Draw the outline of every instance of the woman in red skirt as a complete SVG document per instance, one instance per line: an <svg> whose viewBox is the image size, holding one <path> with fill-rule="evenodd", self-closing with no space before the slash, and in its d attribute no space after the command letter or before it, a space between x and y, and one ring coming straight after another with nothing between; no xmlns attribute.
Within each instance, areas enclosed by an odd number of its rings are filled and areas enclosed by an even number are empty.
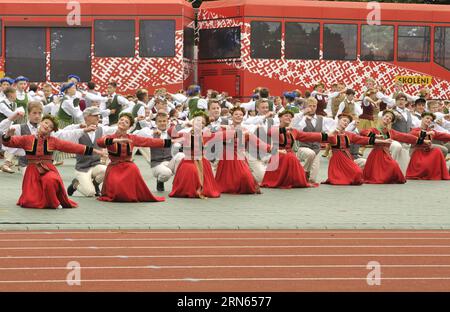
<svg viewBox="0 0 450 312"><path fill-rule="evenodd" d="M414 152L413 152L407 169L406 176L407 179L429 180L449 180L450 177L442 151L438 148L433 147L425 144L415 146ZM420 142L428 140L450 141L450 134L445 133L432 130L431 126L436 117L433 113L425 112L422 113L421 126L420 128L414 128L410 133L418 137Z"/></svg>
<svg viewBox="0 0 450 312"><path fill-rule="evenodd" d="M171 140L167 140L152 138L147 138L126 133L134 123L134 119L132 115L128 113L122 113L117 125L117 132L112 135L105 136L97 140L98 147L107 148L111 162L109 164L106 171L102 191L102 195L97 200L112 202L145 202L164 201L165 197L158 197L153 195L148 188L142 177L138 168L132 161L132 152L134 147L141 147L162 148L171 146Z"/></svg>
<svg viewBox="0 0 450 312"><path fill-rule="evenodd" d="M330 136L328 139L332 146L332 156L329 163L328 172L328 179L324 183L336 185L360 185L364 182L363 177L363 173L360 167L355 162L349 150L349 147L351 143L363 145L373 145L374 143L391 144L391 139L383 140L378 139L374 136L370 137L361 136L344 130L352 120L351 116L347 114L340 114L338 117L338 125L336 131L336 135Z"/></svg>
<svg viewBox="0 0 450 312"><path fill-rule="evenodd" d="M390 144L376 144L368 157L363 171L364 183L379 184L402 184L407 182L397 162L392 158L389 150ZM367 129L361 132L361 135L378 138L391 139L400 142L411 144L418 144L418 139L416 136L406 133L399 132L390 128L395 120L395 115L393 111L389 110L385 110L379 122L378 128L373 128Z"/></svg>
<svg viewBox="0 0 450 312"><path fill-rule="evenodd" d="M210 162L203 155L203 147L211 137L204 133L205 128L209 122L209 118L207 114L202 111L193 114L194 118L193 123L193 127L184 129L177 134L181 139L180 143L183 145L183 152L186 156L180 163L177 169L174 179L171 193L168 195L171 197L194 198L200 198L204 199L208 197L220 197L220 190L214 178Z"/></svg>
<svg viewBox="0 0 450 312"><path fill-rule="evenodd" d="M79 154L90 155L94 152L95 154L104 155L101 151L94 150L90 147L83 145L61 140L50 135L52 131L58 131L58 122L53 116L44 116L39 126L37 135L12 136L14 133L14 129L9 130L3 137L3 144L8 147L23 148L26 152L26 156L28 163L24 176L22 186L22 193L16 205L26 208L73 208L77 207L77 203L69 199L58 171L53 164L53 153L56 151Z"/></svg>
<svg viewBox="0 0 450 312"><path fill-rule="evenodd" d="M261 186L273 188L301 188L313 186L318 186L318 184L312 185L308 183L303 167L292 149L295 140L303 142L328 142L328 135L324 133L314 132L302 132L295 129L288 128L294 115L292 111L286 110L278 114L280 122L279 127L273 127L269 133L270 137L276 135L276 130L278 130L279 144L278 154L272 156L267 167Z"/></svg>
<svg viewBox="0 0 450 312"><path fill-rule="evenodd" d="M258 183L253 176L245 156L246 149L250 147L270 151L270 146L263 142L255 135L244 129L241 125L245 112L244 108L238 107L231 110L232 118L232 126L216 133L213 137L223 142L223 153L221 158L218 163L215 179L222 193L239 194L261 194Z"/></svg>

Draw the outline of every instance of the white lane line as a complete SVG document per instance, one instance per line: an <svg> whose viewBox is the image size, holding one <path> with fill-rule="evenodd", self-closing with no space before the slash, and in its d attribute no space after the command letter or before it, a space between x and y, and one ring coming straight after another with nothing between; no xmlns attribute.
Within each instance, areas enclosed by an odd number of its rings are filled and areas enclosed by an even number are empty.
<svg viewBox="0 0 450 312"><path fill-rule="evenodd" d="M153 265L139 266L81 266L82 270L97 270L115 269L119 270L126 269L205 269L238 268L243 268L247 269L252 268L258 269L259 268L265 269L272 268L340 268L361 268L366 269L366 265L336 265L331 265L208 265L202 265L194 266L196 265L184 266L157 266ZM382 264L383 268L450 268L450 265L430 265L418 264L398 265ZM67 267L22 267L0 268L0 271L29 270L67 270Z"/></svg>
<svg viewBox="0 0 450 312"><path fill-rule="evenodd" d="M47 256L0 256L0 259L78 259L117 258L191 258L245 258L256 258L260 257L263 258L288 257L292 258L297 257L450 257L450 254L245 254L228 254L210 255L205 255L131 255L127 256L119 255L96 256L98 255L88 256L79 255L61 256L57 255Z"/></svg>
<svg viewBox="0 0 450 312"><path fill-rule="evenodd" d="M276 277L266 278L257 277L241 278L194 278L155 279L101 279L81 280L82 283L95 282L93 283L106 282L110 283L117 282L188 282L212 282L219 281L223 282L230 281L273 281L277 282L284 281L342 281L357 280L366 281L366 277L322 277L300 278L281 278ZM450 280L450 277L381 277L380 280L431 280ZM9 280L7 281L0 281L0 284L27 283L67 283L67 280L16 280L18 281Z"/></svg>
<svg viewBox="0 0 450 312"><path fill-rule="evenodd" d="M219 233L231 234L235 233L250 234L254 233L273 234L281 233L284 234L305 234L310 233L319 234L323 233L324 234L330 233L335 234L347 233L354 234L360 233L365 234L365 233L372 234L382 234L386 233L393 234L397 233L408 234L422 233L439 234L450 234L450 230L412 230L408 231L402 230L366 230L362 229L348 230L300 230L283 230L277 229L255 230L236 229L224 230L204 230L200 229L195 231L189 230L163 231L159 230L125 231L118 230L106 231L97 231L93 230L79 231L68 231L48 232L26 231L15 231L11 230L7 231L0 230L0 235L50 235L81 234L120 234L124 235L129 234L210 234Z"/></svg>
<svg viewBox="0 0 450 312"><path fill-rule="evenodd" d="M98 246L59 246L37 247L0 247L0 250L52 250L75 249L246 249L251 248L255 249L274 248L450 248L450 245L259 245L253 246L245 245L226 245L222 246L218 245L206 245L202 246Z"/></svg>
<svg viewBox="0 0 450 312"><path fill-rule="evenodd" d="M388 237L390 238L382 237L369 237L371 238L363 237L340 238L334 237L316 237L312 238L300 237L267 237L257 238L253 237L249 238L243 237L238 238L234 237L226 238L222 237L216 238L206 237L204 238L97 238L89 238L57 239L0 239L0 242L31 242L54 241L199 241L244 240L450 240L450 237Z"/></svg>

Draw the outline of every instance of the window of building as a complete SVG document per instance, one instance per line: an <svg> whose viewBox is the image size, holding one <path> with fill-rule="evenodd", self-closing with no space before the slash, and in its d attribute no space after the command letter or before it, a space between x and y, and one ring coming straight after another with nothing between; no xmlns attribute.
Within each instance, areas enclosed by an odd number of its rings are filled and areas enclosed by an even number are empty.
<svg viewBox="0 0 450 312"><path fill-rule="evenodd" d="M194 59L194 29L190 27L185 27L183 33L183 57L191 60Z"/></svg>
<svg viewBox="0 0 450 312"><path fill-rule="evenodd" d="M281 22L276 22L254 21L251 24L251 58L274 59L279 59L281 56Z"/></svg>
<svg viewBox="0 0 450 312"><path fill-rule="evenodd" d="M226 28L205 29L199 30L199 59L215 59L240 58L240 27L228 27Z"/></svg>
<svg viewBox="0 0 450 312"><path fill-rule="evenodd" d="M327 60L356 60L357 54L357 25L343 24L324 24L324 28L323 47L324 51L323 54L323 58Z"/></svg>
<svg viewBox="0 0 450 312"><path fill-rule="evenodd" d="M100 57L134 57L135 51L135 21L131 20L96 20L94 24L94 29L95 45L94 43L95 56Z"/></svg>
<svg viewBox="0 0 450 312"><path fill-rule="evenodd" d="M361 60L370 61L393 61L394 57L394 26L386 26L366 25L362 25L361 42Z"/></svg>
<svg viewBox="0 0 450 312"><path fill-rule="evenodd" d="M66 81L68 74L75 74L79 76L82 81L86 82L91 80L91 59L90 55L91 43L91 28L51 28L51 81L57 81L59 82Z"/></svg>
<svg viewBox="0 0 450 312"><path fill-rule="evenodd" d="M450 27L435 27L434 51L434 61L438 64L450 70Z"/></svg>
<svg viewBox="0 0 450 312"><path fill-rule="evenodd" d="M46 48L46 29L38 27L6 27L5 35L6 43L6 59L5 66L6 76L15 77L22 75L34 82L41 82L46 80L46 58L45 54Z"/></svg>
<svg viewBox="0 0 450 312"><path fill-rule="evenodd" d="M289 22L285 22L285 59L319 59L320 43L320 23L307 23Z"/></svg>
<svg viewBox="0 0 450 312"><path fill-rule="evenodd" d="M407 62L430 62L430 27L420 26L398 26L398 53L397 60Z"/></svg>
<svg viewBox="0 0 450 312"><path fill-rule="evenodd" d="M171 57L175 56L175 20L140 20L140 30L139 55L142 57Z"/></svg>

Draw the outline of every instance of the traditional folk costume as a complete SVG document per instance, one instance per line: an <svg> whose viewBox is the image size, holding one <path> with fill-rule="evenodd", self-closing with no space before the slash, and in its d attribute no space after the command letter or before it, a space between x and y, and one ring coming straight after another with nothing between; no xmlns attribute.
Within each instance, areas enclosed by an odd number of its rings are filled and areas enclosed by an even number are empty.
<svg viewBox="0 0 450 312"><path fill-rule="evenodd" d="M443 154L439 148L426 145L416 145L413 152L407 169L406 176L407 179L425 180L450 180L450 176L448 170ZM429 135L426 134L427 131L431 131L431 129L425 130L421 128L412 129L411 134L419 138L419 142L423 142L423 140L429 140L450 141L450 134L442 132L434 131Z"/></svg>
<svg viewBox="0 0 450 312"><path fill-rule="evenodd" d="M410 160L410 154L409 150L411 145L404 143L400 143L395 141L391 144L390 149L391 155L393 159L397 161L403 174L405 174ZM412 121L412 116L408 109L404 108L396 107L393 109L396 114L396 118L392 125L392 129L404 133L408 133L411 131Z"/></svg>
<svg viewBox="0 0 450 312"><path fill-rule="evenodd" d="M222 193L241 194L251 194L260 193L259 187L258 183L253 176L246 158L245 153L246 147L252 146L253 148L260 149L267 151L270 147L256 136L247 131L244 132L242 128L238 129L234 129L219 131L214 136L222 140L224 146L222 159L219 160L216 173L215 179ZM230 152L230 148L232 148L232 152Z"/></svg>
<svg viewBox="0 0 450 312"><path fill-rule="evenodd" d="M295 129L279 128L279 153L271 157L263 180L261 184L262 187L279 188L300 188L312 186L314 185L309 184L304 170L293 149L295 140L303 142L316 142L327 141L328 137L325 133L302 132ZM270 132L271 137L275 132L275 127L273 127ZM275 170L271 170L274 165L275 162Z"/></svg>
<svg viewBox="0 0 450 312"><path fill-rule="evenodd" d="M60 176L52 161L53 151L59 151L87 155L92 155L93 149L89 147L65 141L51 136L28 135L24 136L14 136L7 138L3 137L3 143L5 146L21 148L25 150L28 166L23 179L22 188L22 194L16 204L26 208L57 208L61 206L65 208L72 208L77 207L77 204L69 199Z"/></svg>
<svg viewBox="0 0 450 312"><path fill-rule="evenodd" d="M194 134L193 128L187 128L177 133L184 138L182 144L184 147L183 151L185 155L185 157L180 163L176 172L173 183L172 190L169 196L174 197L202 198L209 197L220 197L220 190L214 177L210 162L203 155L203 148L207 142L211 139L211 136L202 135L202 136Z"/></svg>
<svg viewBox="0 0 450 312"><path fill-rule="evenodd" d="M363 182L363 171L354 161L349 149L351 143L365 145L372 145L375 141L375 137L364 137L347 131L343 131L334 136L328 138L328 140L332 145L332 156L329 162L328 173L328 179L323 183L337 185L361 185Z"/></svg>
<svg viewBox="0 0 450 312"><path fill-rule="evenodd" d="M375 144L368 157L363 171L364 183L379 184L402 184L407 182L397 162L391 157L390 148L390 144ZM375 138L376 135L382 135L384 139L390 139L409 144L414 144L418 143L418 139L413 135L399 132L392 129L388 130L387 128L371 128L373 129L368 129L361 132L362 135Z"/></svg>
<svg viewBox="0 0 450 312"><path fill-rule="evenodd" d="M17 89L16 92L16 99L15 104L16 102L17 107L23 107L25 114L22 118L18 119L16 122L18 124L26 123L27 119L28 111L27 109L28 103L32 101L32 97L30 96L28 92ZM20 76L15 79L15 83L17 84L19 82L24 81L28 83L29 79L23 76Z"/></svg>
<svg viewBox="0 0 450 312"><path fill-rule="evenodd" d="M112 135L105 136L97 140L97 145L102 148L107 148L111 162L109 164L106 171L102 189L102 196L97 200L113 202L143 202L164 201L165 197L157 197L152 194L145 183L137 166L131 160L133 147L145 147L162 148L171 146L171 140L167 140L146 138L134 135L128 134L121 136L117 134ZM114 138L128 138L133 142L127 143L113 143Z"/></svg>

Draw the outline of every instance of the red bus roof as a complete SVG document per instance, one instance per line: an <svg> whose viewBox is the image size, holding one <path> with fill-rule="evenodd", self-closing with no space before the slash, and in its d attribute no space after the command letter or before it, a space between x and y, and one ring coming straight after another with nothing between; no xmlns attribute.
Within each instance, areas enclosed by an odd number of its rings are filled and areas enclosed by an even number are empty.
<svg viewBox="0 0 450 312"><path fill-rule="evenodd" d="M236 10L225 10L235 7L243 7L240 11L240 16L290 18L310 18L321 19L325 18L334 19L366 19L371 9L368 7L369 3L363 2L342 2L307 0L285 0L274 3L272 0L221 0L217 1L203 2L201 6L201 10L212 10L219 13L223 7L226 15L233 14L236 16ZM381 10L381 20L429 22L432 21L439 22L450 22L450 6L441 5L419 4L379 3Z"/></svg>
<svg viewBox="0 0 450 312"><path fill-rule="evenodd" d="M169 15L179 14L184 11L184 15L193 16L193 10L190 3L184 0L77 0L80 5L81 15L138 15L142 14ZM2 16L15 15L23 15L44 16L46 15L65 14L72 10L67 8L69 0L1 0L0 5L0 11Z"/></svg>

